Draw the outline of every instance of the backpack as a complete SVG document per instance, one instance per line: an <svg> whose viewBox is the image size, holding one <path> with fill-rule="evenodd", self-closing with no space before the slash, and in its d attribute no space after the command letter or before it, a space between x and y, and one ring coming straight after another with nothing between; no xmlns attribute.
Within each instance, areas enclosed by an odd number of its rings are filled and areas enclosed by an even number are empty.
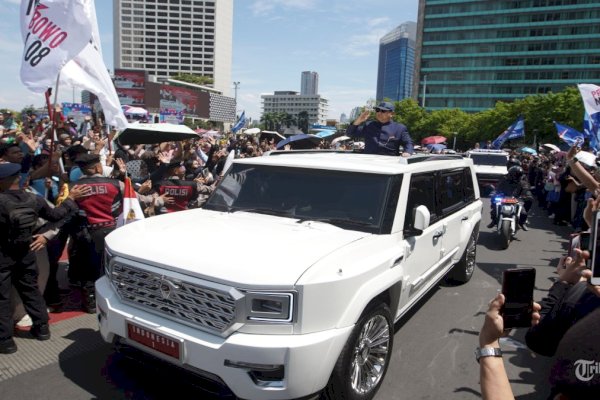
<svg viewBox="0 0 600 400"><path fill-rule="evenodd" d="M32 236L37 224L38 216L36 209L37 202L34 196L27 196L26 200L22 201L9 195L4 194L0 194L0 203L2 210L2 222L5 227L7 233L8 243L19 247L28 246L32 241Z"/></svg>

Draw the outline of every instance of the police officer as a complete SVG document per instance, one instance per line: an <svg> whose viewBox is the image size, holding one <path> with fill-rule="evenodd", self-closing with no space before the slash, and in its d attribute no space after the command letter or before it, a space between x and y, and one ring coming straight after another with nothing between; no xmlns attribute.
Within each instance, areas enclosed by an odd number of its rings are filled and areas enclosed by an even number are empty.
<svg viewBox="0 0 600 400"><path fill-rule="evenodd" d="M512 165L508 170L507 176L502 178L499 183L496 190L497 193L503 193L504 195L522 199L524 203L524 205L519 216L519 225L524 231L528 230L526 223L528 211L531 207L533 202L533 196L528 181L524 177L524 172L521 166L517 165ZM491 208L491 217L492 221L486 227L491 228L495 226L497 222L496 207L492 201Z"/></svg>
<svg viewBox="0 0 600 400"><path fill-rule="evenodd" d="M72 228L73 245L69 256L70 266L70 279L75 281L82 289L84 310L89 313L95 313L96 309L94 284L96 280L103 275L103 268L104 238L116 228L117 219L122 211L122 188L119 180L104 177L102 164L98 154L79 154L75 161L84 175L77 182L89 188L90 195L77 201L79 209L78 215L72 221Z"/></svg>
<svg viewBox="0 0 600 400"><path fill-rule="evenodd" d="M50 334L46 305L37 285L38 272L35 262L35 253L32 249L34 235L33 230L38 217L54 222L58 222L77 210L74 200L87 194L87 189L80 187L74 187L69 196L59 207L53 208L42 198L19 188L21 165L14 163L1 163L0 168L0 353L9 354L17 351L17 347L13 339L13 315L10 302L11 284L15 287L21 298L26 311L30 316L33 322L30 332L32 336L39 340L49 340Z"/></svg>
<svg viewBox="0 0 600 400"><path fill-rule="evenodd" d="M167 165L166 174L168 178L160 180L153 185L157 191L161 196L165 195L171 197L173 201L165 202L164 211L168 213L185 210L193 207L197 204L199 182L183 180L186 172L185 167L181 161L172 161Z"/></svg>

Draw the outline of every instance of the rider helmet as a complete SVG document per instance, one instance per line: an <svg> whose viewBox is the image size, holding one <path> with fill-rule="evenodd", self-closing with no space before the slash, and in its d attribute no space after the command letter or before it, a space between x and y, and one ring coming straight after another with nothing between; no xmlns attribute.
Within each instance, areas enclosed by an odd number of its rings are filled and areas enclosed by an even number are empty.
<svg viewBox="0 0 600 400"><path fill-rule="evenodd" d="M522 177L524 173L523 168L519 166L513 166L508 169L508 174L509 178L513 181L519 181Z"/></svg>
<svg viewBox="0 0 600 400"><path fill-rule="evenodd" d="M509 169L514 166L521 166L521 164L519 160L516 158L512 157L508 160L507 165L507 169Z"/></svg>

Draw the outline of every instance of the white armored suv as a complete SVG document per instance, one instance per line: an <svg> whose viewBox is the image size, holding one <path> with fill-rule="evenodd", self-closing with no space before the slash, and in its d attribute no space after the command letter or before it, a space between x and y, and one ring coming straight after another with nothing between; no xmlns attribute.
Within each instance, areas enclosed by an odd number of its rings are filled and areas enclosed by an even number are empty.
<svg viewBox="0 0 600 400"><path fill-rule="evenodd" d="M336 152L288 151L261 157L236 160L203 208L154 217L119 228L106 238L105 276L96 282L98 317L102 336L107 342L141 351L223 384L237 397L245 399L293 399L321 393L327 398L370 399L376 394L391 361L395 322L444 277L463 284L473 275L482 205L471 159L456 156L431 155L406 158Z"/></svg>

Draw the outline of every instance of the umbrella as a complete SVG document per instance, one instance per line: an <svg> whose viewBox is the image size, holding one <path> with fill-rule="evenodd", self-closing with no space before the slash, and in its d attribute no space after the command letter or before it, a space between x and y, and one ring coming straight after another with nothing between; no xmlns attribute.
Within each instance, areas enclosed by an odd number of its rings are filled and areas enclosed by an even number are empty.
<svg viewBox="0 0 600 400"><path fill-rule="evenodd" d="M436 144L445 143L447 139L443 136L430 136L421 140L421 145Z"/></svg>
<svg viewBox="0 0 600 400"><path fill-rule="evenodd" d="M202 134L208 132L208 130L200 128L196 128L198 129L195 129L195 132L198 134Z"/></svg>
<svg viewBox="0 0 600 400"><path fill-rule="evenodd" d="M331 144L333 145L339 142L351 139L350 137L346 136L341 136L332 140Z"/></svg>
<svg viewBox="0 0 600 400"><path fill-rule="evenodd" d="M537 151L535 149L528 147L523 147L519 149L520 152L527 153L534 155L537 155Z"/></svg>
<svg viewBox="0 0 600 400"><path fill-rule="evenodd" d="M190 128L184 125L179 125L167 123L150 124L142 123L130 124L115 137L121 145L144 144L153 144L172 141L178 141L190 139L197 139L198 135Z"/></svg>
<svg viewBox="0 0 600 400"><path fill-rule="evenodd" d="M251 128L244 130L243 133L246 134L252 135L257 134L261 132L260 128Z"/></svg>
<svg viewBox="0 0 600 400"><path fill-rule="evenodd" d="M322 129L318 130L314 130L316 133L314 135L320 138L325 138L333 135L337 133L337 131L332 129Z"/></svg>
<svg viewBox="0 0 600 400"><path fill-rule="evenodd" d="M543 144L543 146L555 151L560 151L560 148L557 146L553 144L547 143L545 144Z"/></svg>
<svg viewBox="0 0 600 400"><path fill-rule="evenodd" d="M214 130L211 130L207 131L203 134L202 135L203 138L213 137L214 138L218 138L222 136L222 134L218 131Z"/></svg>
<svg viewBox="0 0 600 400"><path fill-rule="evenodd" d="M133 115L144 116L148 114L148 112L146 109L139 107L127 106L123 106L122 108L125 115Z"/></svg>
<svg viewBox="0 0 600 400"><path fill-rule="evenodd" d="M280 141L277 145L277 149L282 149L285 145L290 144L291 147L295 149L310 149L315 148L317 144L321 141L321 138L314 135L308 134L300 134L291 136L284 140Z"/></svg>
<svg viewBox="0 0 600 400"><path fill-rule="evenodd" d="M279 133L274 131L263 131L260 133L259 140L261 141L267 139L267 140L274 139L276 143L277 142L278 142L285 139L285 137Z"/></svg>

